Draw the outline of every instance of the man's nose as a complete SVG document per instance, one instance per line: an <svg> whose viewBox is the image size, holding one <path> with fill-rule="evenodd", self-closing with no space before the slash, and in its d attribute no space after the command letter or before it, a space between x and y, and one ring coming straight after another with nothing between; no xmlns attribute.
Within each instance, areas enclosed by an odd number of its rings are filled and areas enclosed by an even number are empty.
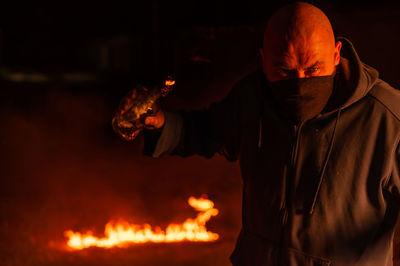
<svg viewBox="0 0 400 266"><path fill-rule="evenodd" d="M297 71L296 72L296 78L306 78L307 77L305 71L303 70L299 70Z"/></svg>

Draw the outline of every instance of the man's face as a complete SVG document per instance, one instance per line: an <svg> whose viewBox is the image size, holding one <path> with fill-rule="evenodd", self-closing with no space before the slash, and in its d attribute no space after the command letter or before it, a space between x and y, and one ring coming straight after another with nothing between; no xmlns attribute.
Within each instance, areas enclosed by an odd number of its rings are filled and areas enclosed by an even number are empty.
<svg viewBox="0 0 400 266"><path fill-rule="evenodd" d="M336 44L329 42L317 34L312 34L311 36L306 38L298 37L297 39L287 40L289 38L283 38L280 40L265 40L264 47L260 52L261 52L263 64L263 69L268 81L271 82L294 78L305 78L332 75L340 61L340 56L341 42L337 42Z"/></svg>

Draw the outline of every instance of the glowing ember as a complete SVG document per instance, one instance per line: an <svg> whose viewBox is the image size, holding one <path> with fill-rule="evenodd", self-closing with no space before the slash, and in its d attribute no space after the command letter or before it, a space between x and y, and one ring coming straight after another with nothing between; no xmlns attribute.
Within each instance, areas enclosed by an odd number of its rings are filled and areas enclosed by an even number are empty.
<svg viewBox="0 0 400 266"><path fill-rule="evenodd" d="M183 224L170 224L164 232L159 226L152 229L151 225L146 224L142 226L132 224L122 221L117 223L111 222L107 222L105 229L105 238L100 238L93 236L93 232L89 231L83 234L69 230L65 232L65 236L69 238L67 245L73 249L82 249L95 246L95 247L110 248L116 246L120 247L125 246L131 243L144 243L149 242L164 243L186 241L201 242L214 241L218 239L219 235L215 233L207 231L205 224L213 216L218 215L218 210L214 208L214 203L206 198L198 198L190 197L188 202L195 210L200 212L195 219L188 218Z"/></svg>

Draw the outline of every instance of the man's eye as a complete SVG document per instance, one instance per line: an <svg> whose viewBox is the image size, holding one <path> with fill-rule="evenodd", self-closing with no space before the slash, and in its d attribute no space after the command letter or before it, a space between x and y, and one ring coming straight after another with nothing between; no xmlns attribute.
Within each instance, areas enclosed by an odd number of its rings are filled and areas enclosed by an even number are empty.
<svg viewBox="0 0 400 266"><path fill-rule="evenodd" d="M306 73L308 74L312 74L318 71L320 69L317 67L314 67L307 69Z"/></svg>
<svg viewBox="0 0 400 266"><path fill-rule="evenodd" d="M287 69L279 69L280 74L286 76L290 75L291 71Z"/></svg>

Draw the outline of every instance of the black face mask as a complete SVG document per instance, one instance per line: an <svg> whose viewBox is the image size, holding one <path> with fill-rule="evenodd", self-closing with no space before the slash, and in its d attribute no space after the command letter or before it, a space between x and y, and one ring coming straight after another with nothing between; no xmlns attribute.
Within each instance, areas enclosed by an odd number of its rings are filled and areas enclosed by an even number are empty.
<svg viewBox="0 0 400 266"><path fill-rule="evenodd" d="M333 90L335 74L334 75L306 78L297 78L278 81L269 83L269 87L273 98L276 102L278 106L279 112L283 117L291 122L296 123L308 120L319 114L324 108L328 102Z"/></svg>

